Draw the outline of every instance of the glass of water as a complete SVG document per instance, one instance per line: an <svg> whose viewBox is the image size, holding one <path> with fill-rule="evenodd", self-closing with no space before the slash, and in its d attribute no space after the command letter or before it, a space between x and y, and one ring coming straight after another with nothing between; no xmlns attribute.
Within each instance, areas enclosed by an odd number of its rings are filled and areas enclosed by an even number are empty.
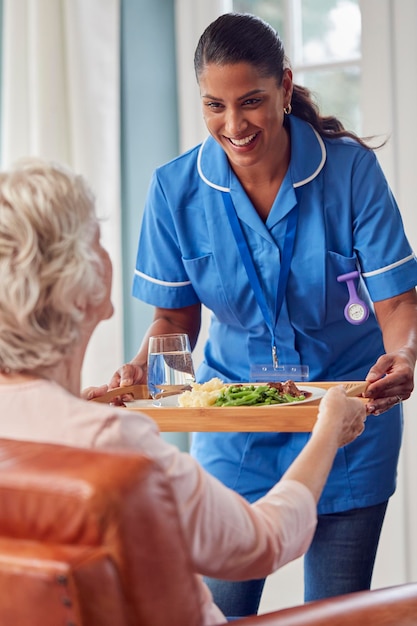
<svg viewBox="0 0 417 626"><path fill-rule="evenodd" d="M191 385L195 380L195 376L188 334L177 333L154 336L149 337L148 352L148 388L151 396L159 405L177 405L176 396L186 390L191 389Z"/></svg>

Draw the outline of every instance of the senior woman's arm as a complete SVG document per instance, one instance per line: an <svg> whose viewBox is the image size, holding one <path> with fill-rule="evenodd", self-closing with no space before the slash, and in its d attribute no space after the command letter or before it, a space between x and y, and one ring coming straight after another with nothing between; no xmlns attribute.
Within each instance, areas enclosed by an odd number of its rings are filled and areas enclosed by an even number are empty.
<svg viewBox="0 0 417 626"><path fill-rule="evenodd" d="M369 399L367 406L368 413L379 414L389 409L397 403L410 397L414 387L414 372L417 355L417 295L414 288L398 296L375 303L375 313L383 334L384 347L386 351L370 369L366 378L370 383L364 395Z"/></svg>
<svg viewBox="0 0 417 626"><path fill-rule="evenodd" d="M317 520L316 505L326 481L338 448L353 440L364 431L365 403L357 398L348 398L342 386L330 388L320 402L318 418L309 441L280 481L262 498L252 505L203 469L196 460L161 438L156 423L145 415L128 411L114 413L102 426L94 442L97 448L122 448L145 453L159 463L168 476L195 571L205 575L230 579L238 579L263 577L306 551L313 536Z"/></svg>

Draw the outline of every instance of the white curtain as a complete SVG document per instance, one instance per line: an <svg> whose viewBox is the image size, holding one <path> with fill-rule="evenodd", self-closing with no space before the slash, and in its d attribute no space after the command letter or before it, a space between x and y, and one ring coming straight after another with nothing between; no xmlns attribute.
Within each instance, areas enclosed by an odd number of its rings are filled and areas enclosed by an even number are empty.
<svg viewBox="0 0 417 626"><path fill-rule="evenodd" d="M102 219L102 239L111 256L114 267L113 297L116 313L112 319L101 324L95 332L87 353L83 373L83 386L106 383L113 372L123 361L120 229L120 169L119 58L120 0L4 0L3 31L3 62L1 150L3 169L20 157L36 155L65 163L86 177L96 194L98 214Z"/></svg>
<svg viewBox="0 0 417 626"><path fill-rule="evenodd" d="M200 36L206 27L220 15L233 10L233 0L213 0L206 2L191 0L175 0L176 52L178 84L179 114L180 150L185 151L206 138L207 132L202 115L200 99L193 64L194 51Z"/></svg>

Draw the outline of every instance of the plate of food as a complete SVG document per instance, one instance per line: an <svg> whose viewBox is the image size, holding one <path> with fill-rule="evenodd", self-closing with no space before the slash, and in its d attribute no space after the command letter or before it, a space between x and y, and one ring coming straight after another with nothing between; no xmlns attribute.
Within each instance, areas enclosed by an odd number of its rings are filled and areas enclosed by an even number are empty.
<svg viewBox="0 0 417 626"><path fill-rule="evenodd" d="M191 390L183 392L178 398L178 407L222 407L257 406L277 408L283 406L304 404L322 398L327 390L323 388L310 386L290 380L283 382L255 383L237 383L227 384L216 377L204 383L192 383Z"/></svg>

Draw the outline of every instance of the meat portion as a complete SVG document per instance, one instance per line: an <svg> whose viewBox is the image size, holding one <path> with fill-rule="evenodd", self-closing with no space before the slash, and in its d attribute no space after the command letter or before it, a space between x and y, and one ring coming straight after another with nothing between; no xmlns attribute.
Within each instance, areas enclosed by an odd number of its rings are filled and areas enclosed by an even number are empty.
<svg viewBox="0 0 417 626"><path fill-rule="evenodd" d="M267 386L277 389L281 393L285 393L290 395L294 397L298 397L305 394L297 387L294 381L288 380L283 383L279 382L269 382Z"/></svg>

